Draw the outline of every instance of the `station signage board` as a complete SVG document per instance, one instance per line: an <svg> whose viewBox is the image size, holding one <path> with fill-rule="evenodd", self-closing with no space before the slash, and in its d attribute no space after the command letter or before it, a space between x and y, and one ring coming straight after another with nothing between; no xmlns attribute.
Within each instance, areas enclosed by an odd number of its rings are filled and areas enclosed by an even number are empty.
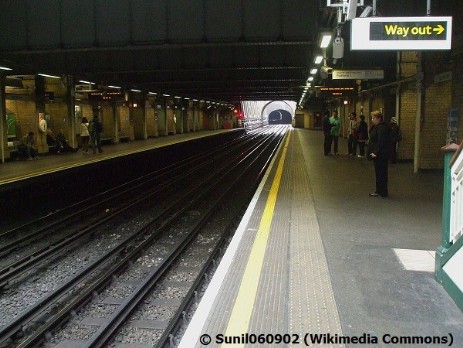
<svg viewBox="0 0 463 348"><path fill-rule="evenodd" d="M337 97L344 96L350 96L355 94L356 93L356 89L355 87L343 86L322 86L324 87L319 87L318 90L321 95Z"/></svg>
<svg viewBox="0 0 463 348"><path fill-rule="evenodd" d="M351 50L446 50L451 49L452 23L452 17L430 17L384 17L356 18L352 20L351 33Z"/></svg>
<svg viewBox="0 0 463 348"><path fill-rule="evenodd" d="M383 79L384 79L384 69L332 69L332 80L343 80L347 79L358 80Z"/></svg>

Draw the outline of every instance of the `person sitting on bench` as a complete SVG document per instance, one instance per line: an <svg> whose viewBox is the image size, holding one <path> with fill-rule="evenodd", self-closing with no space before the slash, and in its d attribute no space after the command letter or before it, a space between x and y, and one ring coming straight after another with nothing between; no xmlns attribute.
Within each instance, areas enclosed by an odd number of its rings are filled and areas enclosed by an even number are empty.
<svg viewBox="0 0 463 348"><path fill-rule="evenodd" d="M28 134L22 137L20 143L17 147L19 155L25 157L29 160L36 159L38 159L37 145L36 144L34 132L30 131Z"/></svg>

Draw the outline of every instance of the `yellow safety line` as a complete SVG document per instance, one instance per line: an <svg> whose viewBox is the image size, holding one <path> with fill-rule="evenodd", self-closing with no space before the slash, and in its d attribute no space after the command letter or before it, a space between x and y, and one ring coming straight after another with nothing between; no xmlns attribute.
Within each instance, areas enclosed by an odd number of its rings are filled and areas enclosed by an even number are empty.
<svg viewBox="0 0 463 348"><path fill-rule="evenodd" d="M247 332L251 316L253 309L263 263L268 239L274 210L283 170L283 166L285 159L290 136L289 131L284 147L269 194L259 226L248 260L241 282L238 294L229 320L225 335L228 336L240 336ZM245 344L235 344L234 347L241 347Z"/></svg>

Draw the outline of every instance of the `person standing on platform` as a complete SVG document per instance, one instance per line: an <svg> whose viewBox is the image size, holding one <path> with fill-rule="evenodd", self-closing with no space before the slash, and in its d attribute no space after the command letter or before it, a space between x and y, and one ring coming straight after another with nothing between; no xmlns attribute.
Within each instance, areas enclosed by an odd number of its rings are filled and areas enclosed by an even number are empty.
<svg viewBox="0 0 463 348"><path fill-rule="evenodd" d="M391 158L391 163L393 164L397 163L397 151L398 143L402 140L402 136L400 127L398 126L396 117L392 117L391 120L390 126L391 148L390 154Z"/></svg>
<svg viewBox="0 0 463 348"><path fill-rule="evenodd" d="M331 128L330 119L330 114L328 110L327 110L324 115L323 119L322 120L322 127L324 134L324 155L327 156L330 154L331 150L331 134L330 132Z"/></svg>
<svg viewBox="0 0 463 348"><path fill-rule="evenodd" d="M330 133L332 142L334 142L334 147L333 152L334 150L334 156L338 156L339 155L338 150L338 142L339 138L341 121L340 120L338 116L338 114L336 110L334 110L332 115L330 118L330 122L331 128ZM330 149L331 147L331 141L330 143Z"/></svg>
<svg viewBox="0 0 463 348"><path fill-rule="evenodd" d="M373 126L371 127L368 148L368 152L370 159L372 159L374 163L376 179L376 188L375 192L369 194L370 197L388 197L388 166L390 146L389 126L384 121L383 114L379 111L374 111L371 113Z"/></svg>
<svg viewBox="0 0 463 348"><path fill-rule="evenodd" d="M357 127L357 141L359 149L359 153L358 157L365 157L365 145L368 139L368 126L366 122L365 121L365 117L364 115L360 115L360 120Z"/></svg>
<svg viewBox="0 0 463 348"><path fill-rule="evenodd" d="M101 144L101 138L102 126L97 113L95 113L92 120L90 121L89 126L89 131L91 139L91 144L93 152L93 154L96 154L96 148L98 148L98 152L101 153L103 152Z"/></svg>
<svg viewBox="0 0 463 348"><path fill-rule="evenodd" d="M81 124L81 129L80 136L82 147L82 153L84 154L88 154L88 147L90 135L89 132L89 123L87 118L83 116Z"/></svg>
<svg viewBox="0 0 463 348"><path fill-rule="evenodd" d="M350 115L349 119L348 134L348 155L351 156L356 156L357 150L357 125L358 125L356 112L352 112Z"/></svg>

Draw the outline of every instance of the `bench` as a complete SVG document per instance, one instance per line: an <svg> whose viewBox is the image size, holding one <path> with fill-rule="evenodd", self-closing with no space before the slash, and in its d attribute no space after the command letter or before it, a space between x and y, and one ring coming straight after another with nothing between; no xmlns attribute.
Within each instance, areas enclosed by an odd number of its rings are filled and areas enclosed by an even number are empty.
<svg viewBox="0 0 463 348"><path fill-rule="evenodd" d="M119 138L119 142L128 142L130 141L130 137L127 135L120 135Z"/></svg>
<svg viewBox="0 0 463 348"><path fill-rule="evenodd" d="M17 146L20 142L18 141L8 141L8 147L10 159L18 160L20 156Z"/></svg>

